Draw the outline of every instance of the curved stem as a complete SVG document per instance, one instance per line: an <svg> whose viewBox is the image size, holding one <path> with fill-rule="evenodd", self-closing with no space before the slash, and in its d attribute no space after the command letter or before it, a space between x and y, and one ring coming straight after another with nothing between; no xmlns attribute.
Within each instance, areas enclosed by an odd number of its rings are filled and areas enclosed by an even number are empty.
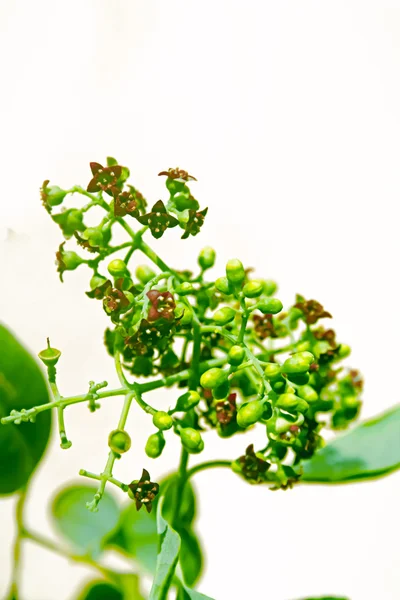
<svg viewBox="0 0 400 600"><path fill-rule="evenodd" d="M27 493L27 489L23 488L20 493L16 504L15 515L17 529L13 551L13 566L11 583L9 595L9 600L18 600L19 590L19 582L21 570L21 555L23 532L23 514Z"/></svg>
<svg viewBox="0 0 400 600"><path fill-rule="evenodd" d="M102 566L90 558L86 556L75 555L60 547L52 541L39 534L30 531L25 528L23 531L23 538L39 545L63 557L88 566L95 569L108 579L118 582L121 574Z"/></svg>
<svg viewBox="0 0 400 600"><path fill-rule="evenodd" d="M213 461L207 461L194 466L188 470L186 475L187 479L188 479L197 473L202 471L213 468L226 467L230 468L233 461L225 460L215 460Z"/></svg>

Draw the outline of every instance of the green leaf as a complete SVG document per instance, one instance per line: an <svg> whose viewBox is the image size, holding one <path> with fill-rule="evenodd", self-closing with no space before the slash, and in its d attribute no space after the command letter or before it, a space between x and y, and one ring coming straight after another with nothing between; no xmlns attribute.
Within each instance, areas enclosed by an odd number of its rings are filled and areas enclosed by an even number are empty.
<svg viewBox="0 0 400 600"><path fill-rule="evenodd" d="M162 501L158 504L157 527L161 540L160 549L158 554L156 570L150 594L149 600L166 600L169 588L173 579L179 556L180 546L180 537L177 532L171 528L161 514Z"/></svg>
<svg viewBox="0 0 400 600"><path fill-rule="evenodd" d="M108 583L102 582L91 582L83 591L77 600L124 600L124 596L120 590L114 586Z"/></svg>
<svg viewBox="0 0 400 600"><path fill-rule="evenodd" d="M121 575L119 578L118 586L104 581L96 581L96 580L89 582L85 588L79 596L78 600L144 600L144 599L140 591L140 581L138 576L134 574L128 574L126 575Z"/></svg>
<svg viewBox="0 0 400 600"><path fill-rule="evenodd" d="M376 417L366 421L349 432L339 436L315 454L313 458L303 464L304 470L303 481L318 483L342 483L359 480L367 480L388 474L400 468L400 405Z"/></svg>
<svg viewBox="0 0 400 600"><path fill-rule="evenodd" d="M97 488L88 485L64 487L52 502L52 514L56 528L65 538L71 542L78 553L97 558L103 549L108 537L113 534L119 519L120 510L113 497L105 491L99 506L99 511L95 513L89 511L86 507L86 502L90 502Z"/></svg>
<svg viewBox="0 0 400 600"><path fill-rule="evenodd" d="M160 547L157 559L157 565L149 600L166 600L167 596L168 590L173 580L181 586L180 594L187 600L212 600L212 599L191 589L184 584L174 575L180 555L181 545L181 537L168 523L163 516L162 500L158 505L157 510L157 526L160 537Z"/></svg>
<svg viewBox="0 0 400 600"><path fill-rule="evenodd" d="M201 593L195 590L189 588L183 585L180 589L180 594L178 598L178 600L213 600L212 598Z"/></svg>
<svg viewBox="0 0 400 600"><path fill-rule="evenodd" d="M194 585L199 578L203 567L203 560L202 553L199 541L195 533L191 530L187 530L179 530L179 534L181 538L181 547L179 556L179 560L183 575L184 580L186 584L191 586Z"/></svg>
<svg viewBox="0 0 400 600"><path fill-rule="evenodd" d="M326 596L322 597L313 597L303 598L300 600L350 600L350 599L346 597L329 596Z"/></svg>
<svg viewBox="0 0 400 600"><path fill-rule="evenodd" d="M12 410L28 409L49 402L49 395L46 383L41 371L35 360L13 335L10 331L0 324L0 418L8 416ZM19 425L12 424L0 425L0 494L10 494L15 492L26 484L29 478L42 457L49 438L51 426L51 415L49 410L38 415L35 423L24 422Z"/></svg>
<svg viewBox="0 0 400 600"><path fill-rule="evenodd" d="M179 525L179 529L185 529L191 526L196 514L196 501L194 489L190 481L186 481L183 491L180 488L178 475L173 475L164 483L165 489L163 503L163 515L168 522L172 522L176 506L178 506L178 515L176 521Z"/></svg>
<svg viewBox="0 0 400 600"><path fill-rule="evenodd" d="M137 511L134 502L122 511L119 522L117 534L107 541L107 545L116 547L134 558L147 570L151 573L154 573L157 561L158 541L156 518L156 514L154 510L149 514L143 510Z"/></svg>

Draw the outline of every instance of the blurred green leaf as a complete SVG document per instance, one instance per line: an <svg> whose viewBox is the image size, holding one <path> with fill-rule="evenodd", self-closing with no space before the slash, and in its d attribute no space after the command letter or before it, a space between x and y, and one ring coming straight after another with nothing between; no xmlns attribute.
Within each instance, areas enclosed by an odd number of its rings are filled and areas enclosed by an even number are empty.
<svg viewBox="0 0 400 600"><path fill-rule="evenodd" d="M178 600L213 600L213 599L195 590L189 588L183 585L182 586L179 591L179 593Z"/></svg>
<svg viewBox="0 0 400 600"><path fill-rule="evenodd" d="M86 503L91 501L97 488L89 485L69 486L60 491L53 501L51 510L55 525L59 532L72 543L77 552L95 558L99 556L108 538L112 535L119 520L120 510L115 500L109 493L105 492L99 506L99 511L95 513L89 511L86 507Z"/></svg>
<svg viewBox="0 0 400 600"><path fill-rule="evenodd" d="M110 583L103 581L90 581L79 596L78 600L145 600L140 591L140 581L138 576L134 574L127 574L119 577L119 585Z"/></svg>
<svg viewBox="0 0 400 600"><path fill-rule="evenodd" d="M46 383L41 371L35 360L7 328L0 324L0 418L8 416L12 410L28 409L49 402L49 395ZM38 415L35 423L28 423L0 425L0 494L10 494L15 492L26 484L29 478L42 457L49 438L51 426L51 415L49 410Z"/></svg>
<svg viewBox="0 0 400 600"><path fill-rule="evenodd" d="M171 528L163 517L160 508L163 503L159 503L158 507L157 522L157 527L161 542L157 560L156 570L150 594L149 600L164 600L167 596L168 590L171 584L178 562L180 547L180 536Z"/></svg>
<svg viewBox="0 0 400 600"><path fill-rule="evenodd" d="M79 597L78 600L125 600L124 596L120 590L114 586L108 583L95 581L88 584Z"/></svg>
<svg viewBox="0 0 400 600"><path fill-rule="evenodd" d="M167 596L167 591L173 580L176 582L177 578L174 580L175 570L177 566L179 558L181 546L181 537L168 523L163 516L162 502L160 502L157 511L157 527L160 538L160 548L158 553L156 570L150 594L149 600L165 600ZM192 590L180 581L181 589L180 594L183 594L183 598L197 600L212 600L212 599L197 592Z"/></svg>
<svg viewBox="0 0 400 600"><path fill-rule="evenodd" d="M371 479L388 474L400 468L400 405L359 425L347 433L339 436L316 453L313 458L303 463L304 473L302 480L306 482L321 483L342 483L354 481Z"/></svg>
<svg viewBox="0 0 400 600"><path fill-rule="evenodd" d="M179 534L181 538L181 547L180 549L179 560L185 583L190 586L194 585L199 578L202 570L203 564L202 552L201 549L200 544L196 535L192 530L179 530Z"/></svg>
<svg viewBox="0 0 400 600"><path fill-rule="evenodd" d="M150 514L143 510L137 511L134 503L130 503L121 513L117 531L114 536L109 539L107 543L108 546L113 546L136 559L143 567L151 573L154 573L157 561L158 541L156 518L156 513L154 509Z"/></svg>
<svg viewBox="0 0 400 600"><path fill-rule="evenodd" d="M163 515L168 522L172 522L174 515L175 508L178 506L178 516L176 521L179 525L179 529L187 529L192 523L196 514L196 501L194 489L190 481L186 481L184 488L181 490L178 484L178 476L172 476L164 483L165 487L163 502Z"/></svg>
<svg viewBox="0 0 400 600"><path fill-rule="evenodd" d="M346 597L328 596L325 596L321 597L310 597L299 599L302 600L350 600L350 599Z"/></svg>

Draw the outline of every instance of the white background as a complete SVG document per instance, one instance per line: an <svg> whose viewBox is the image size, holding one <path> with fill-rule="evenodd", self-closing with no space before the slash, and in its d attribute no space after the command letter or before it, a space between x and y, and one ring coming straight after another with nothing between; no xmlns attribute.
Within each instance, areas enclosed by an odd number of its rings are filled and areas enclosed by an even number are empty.
<svg viewBox="0 0 400 600"><path fill-rule="evenodd" d="M47 334L63 352L58 379L63 395L84 392L90 379L115 381L112 364L100 343L106 320L99 304L84 297L88 273L83 269L67 275L62 286L54 268L54 253L62 237L39 203L38 190L44 178L65 187L89 182L88 163L113 155L130 167L134 183L152 201L164 196L163 181L156 176L160 170L179 165L199 178L192 191L210 209L202 234L183 243L174 229L155 245L164 258L178 268L194 266L198 250L209 243L217 248L219 261L214 273L222 276L226 259L237 255L259 275L279 279L281 301L290 303L296 292L319 299L332 314L340 339L353 345L351 364L361 369L366 378L364 416L370 416L398 402L399 276L398 222L400 143L400 2L356 0L232 1L46 0L0 2L1 58L1 172L0 225L2 229L0 315L35 353L42 348ZM324 594L346 595L353 600L394 600L400 598L399 513L400 474L368 484L328 488L312 486L275 494L262 487L250 487L227 471L199 474L196 485L201 495L199 530L208 550L208 566L199 588L219 600L254 598L281 600ZM46 513L49 498L59 486L76 478L80 467L99 472L105 463L107 433L118 418L120 399L104 400L102 410L92 416L83 405L66 411L67 427L74 446L68 451L60 450L56 436L35 479L27 516L30 525L52 536ZM71 599L91 573L45 551L26 545L23 600ZM122 480L138 474L147 462L142 448L151 428L148 417L135 408L128 421L134 448L117 469ZM5 592L10 571L13 499L1 500L0 595ZM245 439L225 441L211 435L206 441L205 457L228 458L242 452ZM149 465L155 479L178 459L178 445L171 442L163 458ZM167 406L171 397L160 391L151 398L159 406Z"/></svg>

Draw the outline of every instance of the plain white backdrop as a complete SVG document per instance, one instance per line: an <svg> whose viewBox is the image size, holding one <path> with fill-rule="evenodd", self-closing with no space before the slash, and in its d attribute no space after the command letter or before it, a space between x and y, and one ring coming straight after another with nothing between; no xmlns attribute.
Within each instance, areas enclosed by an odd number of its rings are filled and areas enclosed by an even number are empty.
<svg viewBox="0 0 400 600"><path fill-rule="evenodd" d="M36 354L48 336L63 351L58 380L64 396L85 391L89 379L115 381L112 363L100 343L107 320L99 304L86 298L87 274L83 268L59 282L53 258L62 237L39 203L39 188L44 178L65 187L89 181L88 163L112 155L131 168L132 180L147 198L154 201L164 196L159 171L177 165L199 178L192 191L209 212L202 234L183 243L172 229L155 247L177 269L193 266L200 247L213 244L219 253L215 274L223 274L225 260L236 256L255 268L257 275L278 279L283 304L291 302L296 292L318 299L332 314L340 338L354 348L350 363L365 373L364 418L398 403L399 276L400 52L400 1L379 0L286 0L148 1L128 0L3 0L0 4L2 87L0 99L1 144L0 243L0 316ZM198 474L197 487L201 497L198 529L207 548L207 568L199 589L219 600L263 599L290 600L304 596L338 594L357 600L395 600L400 597L399 512L400 474L368 484L338 487L300 486L293 491L273 493L262 487L248 486L228 471ZM29 525L52 536L46 508L52 495L63 483L76 480L79 468L101 471L107 455L106 441L111 422L115 424L121 400L109 398L95 415L78 405L66 411L67 431L73 442L71 450L61 451L56 435L34 482L27 514ZM92 572L26 544L23 600L71 600ZM122 481L148 463L143 450L151 425L138 408L129 418L134 450L117 467ZM14 499L0 500L0 595L4 595L10 573ZM237 456L243 449L243 439L225 441L211 435L206 441L205 458ZM178 445L171 442L163 457L149 466L155 479L178 460ZM172 397L158 391L151 401L165 407Z"/></svg>

